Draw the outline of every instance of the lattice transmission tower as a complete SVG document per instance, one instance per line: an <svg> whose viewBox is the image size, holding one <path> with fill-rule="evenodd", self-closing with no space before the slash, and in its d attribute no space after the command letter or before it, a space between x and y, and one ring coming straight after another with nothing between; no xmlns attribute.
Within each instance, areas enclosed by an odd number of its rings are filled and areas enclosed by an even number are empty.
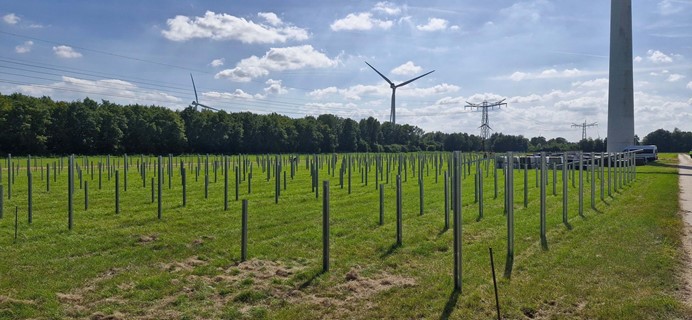
<svg viewBox="0 0 692 320"><path fill-rule="evenodd" d="M488 110L497 107L507 106L507 104L503 98L502 100L494 102L483 101L483 102L479 104L475 104L468 102L465 108L480 109L482 112L482 119L480 128L481 130L481 136L483 144L485 150L485 143L490 134L489 134L492 129L489 125L489 121Z"/></svg>
<svg viewBox="0 0 692 320"><path fill-rule="evenodd" d="M582 140L585 140L587 137L587 127L591 127L599 125L596 123L598 122L591 123L587 123L585 120L583 123L579 124L574 123L570 126L574 127L578 127L582 128Z"/></svg>

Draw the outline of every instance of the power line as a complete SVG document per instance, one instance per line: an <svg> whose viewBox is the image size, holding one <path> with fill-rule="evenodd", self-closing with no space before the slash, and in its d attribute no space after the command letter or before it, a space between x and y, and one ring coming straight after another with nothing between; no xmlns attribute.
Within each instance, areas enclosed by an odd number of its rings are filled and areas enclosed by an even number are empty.
<svg viewBox="0 0 692 320"><path fill-rule="evenodd" d="M492 102L484 101L480 104L474 104L467 102L466 108L481 109L482 113L482 117L480 129L481 129L481 138L482 136L484 146L485 146L485 142L489 136L489 131L493 129L489 126L488 109L493 109L496 107L500 108L503 106L507 106L507 103L504 103L505 99L496 102Z"/></svg>

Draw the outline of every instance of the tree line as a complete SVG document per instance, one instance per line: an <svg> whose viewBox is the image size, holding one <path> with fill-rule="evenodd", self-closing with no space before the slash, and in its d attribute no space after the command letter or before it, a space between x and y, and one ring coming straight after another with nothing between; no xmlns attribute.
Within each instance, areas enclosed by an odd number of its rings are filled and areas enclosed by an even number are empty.
<svg viewBox="0 0 692 320"><path fill-rule="evenodd" d="M372 117L358 121L330 114L292 118L274 113L269 114L215 112L190 107L177 111L158 106L130 105L118 105L105 100L100 103L88 98L74 102L54 101L48 97L32 97L16 93L8 95L0 95L0 154L31 155L98 154L158 154L205 153L222 154L364 152L453 151L518 151L522 152L579 150L600 152L605 150L605 141L600 139L572 143L563 138L546 139L542 137L531 138L495 133L484 143L480 136L464 133L425 132L417 126L382 123ZM688 135L683 138L692 141Z"/></svg>

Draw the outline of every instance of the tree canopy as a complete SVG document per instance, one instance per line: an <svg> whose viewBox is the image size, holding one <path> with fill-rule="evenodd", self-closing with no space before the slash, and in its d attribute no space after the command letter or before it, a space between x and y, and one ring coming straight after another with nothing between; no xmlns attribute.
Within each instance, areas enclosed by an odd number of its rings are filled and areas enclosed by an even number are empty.
<svg viewBox="0 0 692 320"><path fill-rule="evenodd" d="M105 101L99 103L88 98L72 102L54 101L48 97L37 98L16 93L9 95L0 95L0 154L33 155L94 154L120 154L213 153L217 154L367 152L448 151L483 151L484 147L495 152L513 151L524 152L578 150L599 152L605 150L606 141L587 139L572 144L563 138L546 139L542 137L527 138L495 132L485 143L478 135L463 133L424 132L421 128L406 124L382 123L372 116L358 121L330 114L292 118L274 113L269 114L215 112L190 107L177 111L158 106L120 105ZM661 129L651 133L644 138L645 144L658 144L661 151L683 151L692 149L692 133L675 129L672 133Z"/></svg>

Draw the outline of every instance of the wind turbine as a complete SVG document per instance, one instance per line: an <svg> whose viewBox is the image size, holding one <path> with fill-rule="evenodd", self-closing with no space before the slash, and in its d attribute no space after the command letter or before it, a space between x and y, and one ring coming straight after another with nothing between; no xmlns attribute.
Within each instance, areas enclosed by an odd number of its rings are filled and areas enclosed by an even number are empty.
<svg viewBox="0 0 692 320"><path fill-rule="evenodd" d="M197 106L208 109L216 111L220 111L219 109L213 108L205 105L198 102L198 97L195 86L194 79L191 73L190 72L190 76L192 81L193 88L195 95L195 101L192 101L191 104L193 106L196 108Z"/></svg>
<svg viewBox="0 0 692 320"><path fill-rule="evenodd" d="M429 72L409 80L396 85L390 80L371 65L366 62L365 63L377 73L386 81L390 84L390 88L392 89L391 104L391 109L390 120L392 124L396 124L395 117L396 113L395 108L395 93L397 88L404 86L431 73L435 71L435 70Z"/></svg>

